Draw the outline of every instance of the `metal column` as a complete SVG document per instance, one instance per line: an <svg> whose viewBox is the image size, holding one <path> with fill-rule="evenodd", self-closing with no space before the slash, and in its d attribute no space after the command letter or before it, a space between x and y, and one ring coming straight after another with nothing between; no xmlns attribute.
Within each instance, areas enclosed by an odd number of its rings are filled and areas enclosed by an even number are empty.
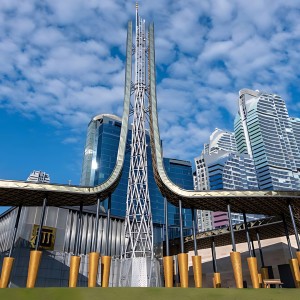
<svg viewBox="0 0 300 300"><path fill-rule="evenodd" d="M196 234L196 225L195 214L195 210L193 209L191 209L192 217L193 233L194 250L195 257L196 256L198 255L197 247Z"/></svg>
<svg viewBox="0 0 300 300"><path fill-rule="evenodd" d="M227 205L228 216L230 229L232 244L232 251L235 252L236 252L236 248L235 239L234 235L232 222L231 217L231 208L229 202Z"/></svg>
<svg viewBox="0 0 300 300"><path fill-rule="evenodd" d="M254 257L253 256L251 249L251 243L248 229L247 225L247 221L246 214L247 213L243 212L243 216L245 229L247 241L249 254L250 257Z"/></svg>
<svg viewBox="0 0 300 300"><path fill-rule="evenodd" d="M183 201L179 200L179 213L180 229L180 245L181 253L184 253L184 246L183 231L183 227L182 210L182 202Z"/></svg>
<svg viewBox="0 0 300 300"><path fill-rule="evenodd" d="M255 247L254 246L254 242L252 238L250 239L251 241L252 249L253 257L256 257Z"/></svg>
<svg viewBox="0 0 300 300"><path fill-rule="evenodd" d="M38 234L35 246L35 250L38 250L40 243L42 231L42 229L44 222L45 213L47 202L47 198L44 198L43 203L42 209L40 222L38 232Z"/></svg>
<svg viewBox="0 0 300 300"><path fill-rule="evenodd" d="M287 240L289 251L291 259L293 259L293 256L291 244L289 236L288 229L285 218L284 214L282 214L282 218L285 232Z"/></svg>
<svg viewBox="0 0 300 300"><path fill-rule="evenodd" d="M111 195L109 195L108 200L107 218L107 222L106 239L106 255L109 256L110 254L110 237L109 239L110 233L110 222L111 206Z"/></svg>
<svg viewBox="0 0 300 300"><path fill-rule="evenodd" d="M297 248L299 248L296 250L300 251L300 242L298 232L295 221L292 208L290 203L289 202L288 206L291 219L294 231L297 244Z"/></svg>
<svg viewBox="0 0 300 300"><path fill-rule="evenodd" d="M168 225L168 203L166 198L164 198L165 217L165 236L166 252L166 256L169 256L170 255L169 246L169 242Z"/></svg>
<svg viewBox="0 0 300 300"><path fill-rule="evenodd" d="M14 248L15 241L18 228L20 216L21 215L22 205L19 205L17 214L14 228L12 242L9 253L9 255L7 256L11 257L13 252Z"/></svg>
<svg viewBox="0 0 300 300"><path fill-rule="evenodd" d="M95 220L95 231L93 245L92 251L95 252L97 251L98 232L99 228L99 216L100 204L100 200L98 197L97 202L97 204Z"/></svg>
<svg viewBox="0 0 300 300"><path fill-rule="evenodd" d="M259 233L260 232L256 231L257 240L259 248L260 257L261 261L261 266L262 268L265 267L264 259L261 245Z"/></svg>
<svg viewBox="0 0 300 300"><path fill-rule="evenodd" d="M213 261L213 269L214 273L217 273L218 271L217 266L216 253L215 244L214 237L212 237L211 242L212 259Z"/></svg>
<svg viewBox="0 0 300 300"><path fill-rule="evenodd" d="M76 229L76 236L74 249L74 253L77 257L80 253L80 244L81 234L82 220L82 216L83 204L81 201L80 206L79 215L78 219L78 223Z"/></svg>

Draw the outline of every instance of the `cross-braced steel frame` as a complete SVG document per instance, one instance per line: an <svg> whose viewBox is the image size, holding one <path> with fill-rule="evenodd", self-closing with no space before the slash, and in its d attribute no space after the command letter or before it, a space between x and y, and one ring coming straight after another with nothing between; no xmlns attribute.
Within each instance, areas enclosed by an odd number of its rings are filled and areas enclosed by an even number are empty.
<svg viewBox="0 0 300 300"><path fill-rule="evenodd" d="M123 249L123 258L148 257L153 257L153 227L151 209L148 185L147 156L147 149L145 123L146 119L146 94L147 90L146 77L146 36L145 21L138 16L138 6L136 9L136 34L135 57L135 72L134 97L132 135L130 165L128 185L126 207L125 230L125 237L126 243Z"/></svg>

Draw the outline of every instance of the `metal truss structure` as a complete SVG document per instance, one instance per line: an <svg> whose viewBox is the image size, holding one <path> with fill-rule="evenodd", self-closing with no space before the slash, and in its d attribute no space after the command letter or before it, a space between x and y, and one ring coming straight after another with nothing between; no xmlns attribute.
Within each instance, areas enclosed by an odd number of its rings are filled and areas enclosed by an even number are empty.
<svg viewBox="0 0 300 300"><path fill-rule="evenodd" d="M123 258L149 257L153 258L153 227L151 209L148 185L147 156L146 132L145 129L146 107L145 102L147 86L146 81L146 37L145 20L141 18L138 13L138 5L136 5L136 34L135 57L135 72L134 97L132 135L131 152L126 206L125 229L125 234L126 244L123 250Z"/></svg>

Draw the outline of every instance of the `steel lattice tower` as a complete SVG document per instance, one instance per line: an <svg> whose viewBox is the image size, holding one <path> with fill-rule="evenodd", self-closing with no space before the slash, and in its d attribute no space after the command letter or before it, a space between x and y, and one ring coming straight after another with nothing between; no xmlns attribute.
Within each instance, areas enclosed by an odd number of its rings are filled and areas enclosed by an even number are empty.
<svg viewBox="0 0 300 300"><path fill-rule="evenodd" d="M146 130L145 132L146 108L145 100L147 91L146 76L146 37L145 20L140 18L138 14L138 3L136 6L136 34L135 57L135 71L134 94L133 119L130 165L127 195L125 226L125 236L126 244L123 250L123 258L149 257L153 258L153 227L151 209L148 185Z"/></svg>

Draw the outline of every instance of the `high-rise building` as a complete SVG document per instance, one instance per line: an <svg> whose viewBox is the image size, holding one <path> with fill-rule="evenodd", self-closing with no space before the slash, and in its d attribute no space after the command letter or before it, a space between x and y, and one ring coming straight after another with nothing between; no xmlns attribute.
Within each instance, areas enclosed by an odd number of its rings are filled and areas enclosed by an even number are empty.
<svg viewBox="0 0 300 300"><path fill-rule="evenodd" d="M106 114L102 114L93 118L88 125L86 144L84 151L84 155L81 179L81 185L90 186L94 186L103 182L108 178L115 166L119 142L121 126L121 119L114 115ZM130 160L130 147L132 130L129 128L123 171L120 181L116 189L111 196L112 201L111 214L117 217L124 217L126 212L126 199ZM152 217L154 225L164 225L164 200L158 188L154 179L152 164L151 151L150 147L147 147L147 157L148 185L152 211ZM176 159L164 158L164 163L166 171L169 177L173 182L186 189L193 189L193 185L192 166L190 162ZM178 228L179 224L179 215L178 208L169 203L168 211L170 228L172 227L170 234L170 238L179 234ZM191 214L190 210L184 209L184 226L191 229ZM154 228L154 239L156 240L161 231ZM146 141L149 146L150 143L150 136L146 130ZM104 202L104 206L108 205Z"/></svg>
<svg viewBox="0 0 300 300"><path fill-rule="evenodd" d="M49 174L44 173L46 172L38 171L34 171L36 170L32 171L27 179L28 182L46 183L50 183L50 179Z"/></svg>
<svg viewBox="0 0 300 300"><path fill-rule="evenodd" d="M210 143L205 145L201 155L195 159L196 169L196 178L194 181L197 185L197 189L202 190L217 190L221 189L232 190L245 190L258 189L258 186L254 164L252 158L247 154L241 154L237 152L234 134L232 132L216 129L210 137ZM198 211L198 228L202 231L225 226L228 225L228 217L226 212L220 212ZM242 215L238 213L232 213L231 217L234 223L240 223L242 220ZM247 215L248 220L253 220L259 216L254 215Z"/></svg>
<svg viewBox="0 0 300 300"><path fill-rule="evenodd" d="M259 188L265 190L285 190L289 189L296 190L300 190L300 168L299 139L299 121L289 117L285 102L281 97L275 94L271 94L247 89L244 89L239 92L239 110L234 122L234 126L237 148L240 153L249 154L253 159L256 169Z"/></svg>
<svg viewBox="0 0 300 300"><path fill-rule="evenodd" d="M294 135L299 152L300 152L300 118L290 117L290 119L292 126Z"/></svg>
<svg viewBox="0 0 300 300"><path fill-rule="evenodd" d="M208 149L208 153L205 154L210 154L222 150L230 152L236 152L237 150L235 138L233 132L231 132L216 128L210 137L210 141L207 147L207 144L205 144L204 149Z"/></svg>

